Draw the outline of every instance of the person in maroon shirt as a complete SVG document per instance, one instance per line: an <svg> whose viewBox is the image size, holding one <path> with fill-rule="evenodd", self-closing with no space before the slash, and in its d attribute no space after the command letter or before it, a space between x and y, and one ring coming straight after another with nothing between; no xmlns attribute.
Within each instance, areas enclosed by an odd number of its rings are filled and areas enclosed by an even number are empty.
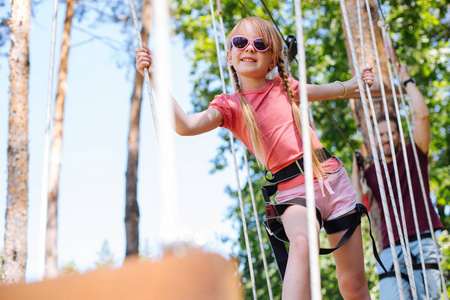
<svg viewBox="0 0 450 300"><path fill-rule="evenodd" d="M414 115L414 131L413 136L415 145L407 144L406 149L414 197L415 207L426 269L426 276L429 295L429 299L441 299L440 275L436 250L430 231L444 228L432 204L430 197L428 167L428 152L431 138L429 112L423 96L408 73L407 66L399 63L398 69L400 79L403 83L410 98ZM397 164L407 231L409 239L417 295L419 299L427 299L422 269L420 252L409 190L403 151L401 145L398 125L394 116L389 116L391 130ZM386 224L385 215L381 201L380 190L374 163L373 163L363 172L368 188L368 206L375 199L380 209L382 243L383 247L380 257L389 273L385 273L378 264L380 299L400 299L398 287L396 280ZM387 164L391 183L397 209L400 209L393 163L393 154L390 146L386 116L377 117L378 127ZM401 270L404 293L407 299L412 299L412 292L409 285L405 261L402 251L389 193L386 193L392 230L396 244L396 251ZM352 177L353 186L358 193L358 198L360 202L364 201L360 180L361 175L355 158ZM424 199L413 151L414 146L417 151L420 167L425 187L426 199ZM427 201L431 217L432 230L429 225L424 201ZM384 169L381 164L384 188L387 192L388 190ZM397 212L401 222L401 212Z"/></svg>

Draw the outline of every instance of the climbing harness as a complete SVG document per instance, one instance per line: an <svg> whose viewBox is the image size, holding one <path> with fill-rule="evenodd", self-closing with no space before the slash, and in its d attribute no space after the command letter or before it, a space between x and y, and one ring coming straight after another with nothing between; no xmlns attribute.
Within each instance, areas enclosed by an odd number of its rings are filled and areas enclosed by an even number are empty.
<svg viewBox="0 0 450 300"><path fill-rule="evenodd" d="M302 197L298 197L275 205L270 199L277 191L277 185L282 182L287 181L293 178L304 174L303 168L303 156L301 158L268 178L268 173L266 170L266 179L271 185L262 186L262 192L264 200L266 204L266 219L264 222L265 227L279 270L282 281L284 278L288 258L288 254L285 243L289 243L282 221L282 215L287 208L292 205L300 205L306 207L306 199ZM379 264L387 272L379 257L378 253L376 249L376 244L371 231L371 222L366 207L361 204L356 204L355 212L329 221L323 221L320 211L316 207L316 218L321 228L325 228L327 234L332 234L347 230L338 243L335 248L320 248L319 253L321 255L329 254L343 246L349 239L361 222L361 216L366 215L369 221L370 235L372 242L374 256ZM332 158L337 159L324 148L315 151L319 161L322 163Z"/></svg>
<svg viewBox="0 0 450 300"><path fill-rule="evenodd" d="M426 274L426 270L435 270L439 271L439 266L438 259L439 255L436 255L436 262L432 262L422 263L423 259L423 253L421 252L415 256L411 253L409 254L412 258L412 266L413 270L422 270L422 283L425 287L426 281L427 276L423 276ZM380 281L386 278L390 278L396 276L392 266L387 273L385 272L378 275ZM420 239L433 238L432 232L424 232L420 234ZM421 241L418 240L417 235L409 235L409 242L417 241L420 247ZM401 278L408 282L409 280L409 276L403 272L401 272ZM396 246L400 245L400 242L396 242ZM401 259L401 251L398 258ZM426 292L428 299L429 297L428 291ZM390 247L388 246L383 249L384 250ZM436 243L433 239L434 245ZM418 280L417 276L415 279Z"/></svg>

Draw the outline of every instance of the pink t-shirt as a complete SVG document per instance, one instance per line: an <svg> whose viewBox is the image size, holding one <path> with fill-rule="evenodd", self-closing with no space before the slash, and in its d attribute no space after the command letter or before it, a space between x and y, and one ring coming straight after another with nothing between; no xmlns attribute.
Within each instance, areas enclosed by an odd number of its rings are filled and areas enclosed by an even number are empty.
<svg viewBox="0 0 450 300"><path fill-rule="evenodd" d="M252 106L256 113L259 123L259 127L264 138L265 154L265 167L273 173L277 172L283 168L289 165L302 156L303 152L302 141L295 124L291 104L281 82L281 78L277 75L274 79L268 81L265 87L255 90L245 91L242 94ZM237 93L230 95L222 94L215 97L209 107L216 109L221 112L223 119L222 127L229 129L233 134L237 138L244 143L251 153L254 153L252 143L245 129L239 97ZM298 176L298 177L278 185L278 190L286 190L298 185L304 183L304 176ZM322 165L325 171L334 171L339 167L339 163L333 159L325 162ZM313 149L320 149L322 146L315 132L310 127L310 132ZM299 96L299 82L289 77L289 81L295 97Z"/></svg>

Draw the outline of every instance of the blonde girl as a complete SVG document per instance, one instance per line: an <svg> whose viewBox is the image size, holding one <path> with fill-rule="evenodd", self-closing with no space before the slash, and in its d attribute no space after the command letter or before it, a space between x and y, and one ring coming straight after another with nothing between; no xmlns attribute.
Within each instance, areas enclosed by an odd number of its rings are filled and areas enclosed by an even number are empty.
<svg viewBox="0 0 450 300"><path fill-rule="evenodd" d="M255 17L248 17L239 22L229 34L227 59L232 70L237 92L231 95L222 94L215 97L207 110L188 116L173 98L175 126L176 133L184 136L197 135L221 127L229 129L267 169L274 174L301 158L303 153L301 134L300 113L298 106L299 96L299 82L289 77L284 66L283 49L283 40L268 21ZM283 225L290 242L289 256L283 286L282 298L286 300L293 299L310 299L309 268L309 258L306 207L299 205L290 205L282 216ZM313 158L313 169L315 176L315 185L316 205L324 220L336 219L354 211L357 199L345 170L337 158L322 160L314 153ZM370 299L364 268L361 232L359 226L349 240L340 248L333 253L336 265L339 287L344 299ZM308 101L319 101L339 98L358 88L356 77L347 81L318 85L307 85ZM305 197L304 176L300 175L279 184L276 200L280 203L299 197ZM136 68L142 75L147 67L152 76L152 61L156 58L147 46L135 48L136 56ZM362 79L371 87L374 78L372 68L362 69ZM312 148L316 150L323 147L314 131L310 128ZM330 246L335 247L344 233L328 234ZM268 73L277 68L277 75L271 79L267 78ZM317 222L317 235L321 225Z"/></svg>

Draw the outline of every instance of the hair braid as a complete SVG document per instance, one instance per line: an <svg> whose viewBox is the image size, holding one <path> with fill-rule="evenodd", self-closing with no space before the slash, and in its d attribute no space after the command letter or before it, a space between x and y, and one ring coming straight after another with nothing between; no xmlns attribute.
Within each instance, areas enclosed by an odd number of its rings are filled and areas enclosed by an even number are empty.
<svg viewBox="0 0 450 300"><path fill-rule="evenodd" d="M247 100L241 93L241 87L239 82L239 78L237 73L233 66L231 66L232 75L235 82L235 88L237 93L238 93L242 111L243 115L243 119L249 136L251 140L253 147L253 151L256 158L265 166L265 157L264 146L261 132L258 126L257 117L255 112L253 108Z"/></svg>
<svg viewBox="0 0 450 300"><path fill-rule="evenodd" d="M292 110L297 129L301 138L302 136L301 115L300 110L294 99L293 92L288 80L288 74L285 67L284 63L284 59L280 56L277 63L278 71L280 77L282 81L284 89L287 94L292 107ZM312 155L312 162L313 172L319 177L323 176L324 171L319 160L313 148ZM311 142L312 144L312 139Z"/></svg>

